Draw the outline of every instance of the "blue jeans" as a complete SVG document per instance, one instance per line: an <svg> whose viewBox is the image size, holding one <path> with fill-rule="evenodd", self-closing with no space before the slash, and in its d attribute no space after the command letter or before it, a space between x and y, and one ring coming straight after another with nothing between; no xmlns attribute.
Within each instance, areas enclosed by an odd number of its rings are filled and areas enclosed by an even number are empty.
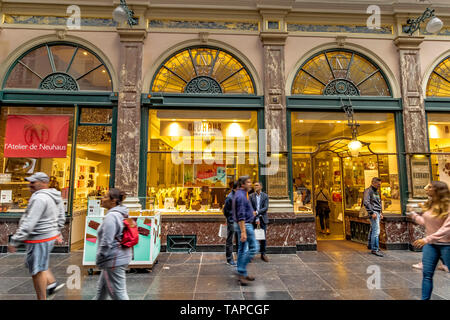
<svg viewBox="0 0 450 320"><path fill-rule="evenodd" d="M370 218L371 226L368 239L369 243L368 248L372 250L373 251L379 251L379 244L380 224L380 213L376 211L377 216L376 220L371 217Z"/></svg>
<svg viewBox="0 0 450 320"><path fill-rule="evenodd" d="M422 259L423 267L422 293L422 300L429 300L431 296L433 288L433 276L440 257L441 257L443 261L445 266L450 266L450 245L443 245L427 244L422 248L423 255Z"/></svg>
<svg viewBox="0 0 450 320"><path fill-rule="evenodd" d="M117 266L114 268L107 267L101 270L100 278L97 284L97 294L94 300L106 300L109 295L113 300L129 300L126 287L126 271L127 265L122 266Z"/></svg>
<svg viewBox="0 0 450 320"><path fill-rule="evenodd" d="M247 266L250 261L253 257L259 250L259 245L255 238L253 225L250 223L245 223L246 232L247 236L247 242L240 242L241 236L241 230L239 224L235 222L234 225L234 229L237 234L239 240L238 251L237 268L238 274L245 277L248 276L247 270Z"/></svg>

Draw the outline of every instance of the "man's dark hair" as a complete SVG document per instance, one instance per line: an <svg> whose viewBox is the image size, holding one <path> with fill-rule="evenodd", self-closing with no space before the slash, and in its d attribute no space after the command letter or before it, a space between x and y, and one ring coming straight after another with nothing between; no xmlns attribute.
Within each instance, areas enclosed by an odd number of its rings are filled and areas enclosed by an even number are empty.
<svg viewBox="0 0 450 320"><path fill-rule="evenodd" d="M126 193L116 188L113 188L109 189L109 198L112 200L116 200L116 204L119 205L120 205L125 198L126 197Z"/></svg>
<svg viewBox="0 0 450 320"><path fill-rule="evenodd" d="M250 180L250 177L246 175L247 176L243 176L239 177L238 182L238 187L242 187L249 178Z"/></svg>
<svg viewBox="0 0 450 320"><path fill-rule="evenodd" d="M237 181L233 182L233 184L232 189L235 190L238 188L238 182Z"/></svg>
<svg viewBox="0 0 450 320"><path fill-rule="evenodd" d="M377 182L381 182L382 181L381 178L377 177L373 177L375 178L372 178L372 183Z"/></svg>

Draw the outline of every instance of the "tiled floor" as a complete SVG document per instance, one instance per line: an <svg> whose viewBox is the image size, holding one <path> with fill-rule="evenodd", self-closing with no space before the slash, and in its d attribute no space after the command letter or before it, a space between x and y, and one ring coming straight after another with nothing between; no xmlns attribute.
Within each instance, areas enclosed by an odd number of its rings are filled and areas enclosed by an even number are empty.
<svg viewBox="0 0 450 320"><path fill-rule="evenodd" d="M257 279L247 287L240 287L237 281L234 268L225 264L224 253L160 253L159 262L150 273L127 273L127 288L130 299L143 300L171 299L196 300L218 299L223 300L265 299L270 300L312 299L331 300L354 299L379 299L383 300L402 299L420 299L422 275L421 271L413 269L411 265L421 260L421 253L408 251L386 251L384 259L369 254L364 246L346 241L321 241L318 245L318 252L305 251L295 254L269 255L270 263L265 263L257 256L249 266L249 273ZM24 265L24 254L1 254L0 259L0 299L35 299L33 284ZM90 276L84 271L81 276L81 288L65 288L51 298L57 300L65 299L90 300L95 297L98 274ZM74 252L70 254L51 254L51 268L59 281L67 282L70 275L66 273L69 265L81 266L82 252ZM437 270L434 277L434 290L432 300L450 299L450 274ZM368 289L368 278L372 275L366 272L370 267L380 271L379 288Z"/></svg>

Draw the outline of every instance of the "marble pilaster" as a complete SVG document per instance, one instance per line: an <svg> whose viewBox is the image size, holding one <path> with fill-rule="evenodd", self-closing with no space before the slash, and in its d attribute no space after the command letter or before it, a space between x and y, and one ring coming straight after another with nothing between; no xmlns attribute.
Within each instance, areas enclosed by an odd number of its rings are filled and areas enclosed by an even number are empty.
<svg viewBox="0 0 450 320"><path fill-rule="evenodd" d="M406 162L408 175L410 175L410 158L412 153L424 153L428 152L427 128L423 92L421 88L422 78L422 74L420 66L420 45L423 41L424 37L419 37L399 36L394 41L398 49L400 62L401 87L403 110L403 118L406 158ZM411 181L411 177L408 177L408 190L412 191Z"/></svg>
<svg viewBox="0 0 450 320"><path fill-rule="evenodd" d="M118 105L117 139L116 158L116 164L115 183L116 187L126 192L129 198L138 196L140 143L140 127L141 123L140 110L140 104L142 88L142 66L143 42L147 33L145 29L116 28L120 39L120 83Z"/></svg>
<svg viewBox="0 0 450 320"><path fill-rule="evenodd" d="M265 31L260 33L260 37L263 44L264 56L264 87L265 109L265 124L268 134L267 152L278 153L278 169L276 173L267 176L268 187L267 188L268 193L271 198L284 199L288 198L287 136L286 115L285 78L285 41L287 37L287 32L275 32ZM278 150L274 150L274 146L270 141L275 140Z"/></svg>

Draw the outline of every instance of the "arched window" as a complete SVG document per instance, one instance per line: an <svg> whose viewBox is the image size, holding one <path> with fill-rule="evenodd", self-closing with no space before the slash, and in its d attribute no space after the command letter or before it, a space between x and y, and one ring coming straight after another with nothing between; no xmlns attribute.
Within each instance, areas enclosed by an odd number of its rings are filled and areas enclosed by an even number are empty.
<svg viewBox="0 0 450 320"><path fill-rule="evenodd" d="M169 57L162 65L157 72L153 80L151 88L151 92L186 93L225 94L229 93L238 94L254 94L255 88L254 82L245 66L235 57L229 53L221 49L201 46L203 47L191 47L178 52Z"/></svg>
<svg viewBox="0 0 450 320"><path fill-rule="evenodd" d="M381 69L374 64L367 58L360 54L349 50L339 50L328 50L320 52L305 62L298 71L294 79L291 94L319 95L338 95L361 96L391 96L389 85Z"/></svg>
<svg viewBox="0 0 450 320"><path fill-rule="evenodd" d="M95 53L88 49L77 44L57 43L47 43L34 48L21 56L12 66L4 83L4 88L29 89L55 90L76 91L82 90L105 91L112 91L111 75L105 65Z"/></svg>
<svg viewBox="0 0 450 320"><path fill-rule="evenodd" d="M450 97L450 56L449 56L443 60L436 66L431 75L428 81L426 95L429 97Z"/></svg>

